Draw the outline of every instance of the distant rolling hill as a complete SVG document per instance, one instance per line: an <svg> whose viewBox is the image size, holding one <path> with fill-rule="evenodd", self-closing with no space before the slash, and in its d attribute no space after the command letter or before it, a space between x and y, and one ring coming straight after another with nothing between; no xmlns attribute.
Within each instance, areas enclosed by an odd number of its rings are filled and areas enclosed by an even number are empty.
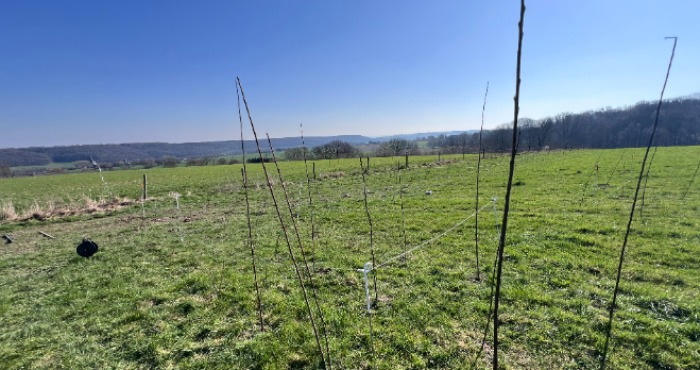
<svg viewBox="0 0 700 370"><path fill-rule="evenodd" d="M20 166L40 166L52 163L63 163L93 159L98 162L105 163L114 163L124 161L131 162L151 158L158 159L168 155L181 159L185 158L226 156L241 154L241 141L231 140L226 141L175 143L152 142L142 143L108 144L99 144L83 145L0 149L0 165L13 167ZM453 131L449 132L422 133L377 137L373 138L360 135L315 136L305 137L305 143L308 148L326 144L335 140L340 140L356 145L366 144L372 141L386 141L397 138L410 140L430 136L449 135L462 132ZM282 150L303 145L300 137L272 138L272 144L276 150ZM256 151L255 142L248 139L245 143L245 150L249 153ZM267 143L263 143L263 150L267 151Z"/></svg>
<svg viewBox="0 0 700 370"><path fill-rule="evenodd" d="M18 149L0 149L0 165L15 166L45 165L51 163L60 163L94 159L98 162L109 162L134 161L151 158L158 159L164 156L172 156L178 158L209 157L236 155L241 153L241 146L240 141L229 141L198 142L184 143L164 143L158 142L142 143L108 144L43 147L34 147ZM305 142L307 146L311 147L325 144L335 140L340 140L355 144L363 144L371 141L369 137L357 135L342 135L338 136L318 137L305 137ZM288 137L286 138L272 138L272 144L275 149L283 150L287 148L302 146L301 137ZM255 142L248 139L245 143L245 150L250 153L256 150ZM263 149L268 146L265 141Z"/></svg>

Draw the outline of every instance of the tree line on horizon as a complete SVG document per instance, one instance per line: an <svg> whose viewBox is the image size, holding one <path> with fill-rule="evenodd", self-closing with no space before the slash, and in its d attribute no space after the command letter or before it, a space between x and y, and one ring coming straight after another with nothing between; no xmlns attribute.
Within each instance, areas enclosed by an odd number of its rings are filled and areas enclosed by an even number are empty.
<svg viewBox="0 0 700 370"><path fill-rule="evenodd" d="M641 102L632 106L614 109L608 108L580 113L564 113L538 120L522 119L518 132L518 151L553 149L608 148L637 147L644 146L651 130L657 102ZM222 164L235 163L235 160L222 161L221 156L240 154L240 142L234 141L209 142L177 144L155 143L115 144L43 147L20 149L0 149L0 177L11 175L10 167L34 166L92 160L110 167L135 164L150 167L157 165L172 166L185 160L190 165ZM356 157L360 155L388 156L421 154L427 149L444 153L474 153L478 151L479 132L454 135L431 136L416 140L394 139L372 145L372 153L361 153L356 145L363 144L361 136L348 136L306 139L310 149L300 147L298 138L273 139L273 145L285 154L287 160L301 160L305 151L308 159L326 159ZM700 95L664 101L654 145L666 146L700 145ZM489 152L504 152L509 150L512 136L512 125L504 124L496 128L484 131L482 137L484 151ZM246 142L246 150L251 154L254 150L253 142ZM423 149L419 149L418 142L422 142Z"/></svg>
<svg viewBox="0 0 700 370"><path fill-rule="evenodd" d="M652 128L657 102L641 102L632 106L620 109L607 108L581 113L564 113L538 120L521 119L518 131L518 151L550 149L608 149L646 146ZM687 146L700 144L700 97L668 100L663 102L654 144L658 146ZM479 133L468 133L458 135L431 137L427 138L427 145L431 148L441 148L448 152L457 153L478 151ZM484 149L488 152L505 152L510 150L512 135L512 124L505 124L491 130L485 130L482 137Z"/></svg>

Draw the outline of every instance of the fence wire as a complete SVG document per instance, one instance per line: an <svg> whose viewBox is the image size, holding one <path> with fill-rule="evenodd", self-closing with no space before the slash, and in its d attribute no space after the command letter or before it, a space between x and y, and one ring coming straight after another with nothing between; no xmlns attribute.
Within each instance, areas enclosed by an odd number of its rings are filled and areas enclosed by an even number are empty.
<svg viewBox="0 0 700 370"><path fill-rule="evenodd" d="M434 242L460 226L483 210L491 206L495 201L494 199L469 216L458 222L452 226L441 233L415 246L410 248L406 251L400 254L394 256L388 259L384 262L376 266L372 266L368 271L376 270L385 266L413 252L414 251ZM357 270L360 271L365 271L365 268Z"/></svg>

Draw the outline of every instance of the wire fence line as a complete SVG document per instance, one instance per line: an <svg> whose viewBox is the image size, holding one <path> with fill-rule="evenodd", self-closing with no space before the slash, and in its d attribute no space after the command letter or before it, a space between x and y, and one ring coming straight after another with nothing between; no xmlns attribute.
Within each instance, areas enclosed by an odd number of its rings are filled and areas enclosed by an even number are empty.
<svg viewBox="0 0 700 370"><path fill-rule="evenodd" d="M496 201L493 200L484 206L479 209L469 216L458 222L452 226L441 233L415 246L410 248L404 252L394 256L381 263L376 266L372 266L369 271L376 270L385 266L409 254L414 251L434 242L439 239L446 235L455 229L462 225L467 221L474 217L480 212L485 209L491 206ZM365 271L363 269L359 271Z"/></svg>
<svg viewBox="0 0 700 370"><path fill-rule="evenodd" d="M318 268L335 271L339 271L370 272L385 267L395 261L402 258L411 253L429 244L433 243L456 229L485 209L490 207L494 207L497 201L497 197L493 197L491 201L472 214L454 224L439 234L412 247L401 253L389 258L376 266L372 266L371 263L367 264L362 268L347 268L325 267L320 267Z"/></svg>
<svg viewBox="0 0 700 370"><path fill-rule="evenodd" d="M491 201L475 212L454 224L439 234L412 247L402 253L398 254L375 266L370 267L367 271L368 272L384 267L405 256L438 240L456 229L485 209L494 206L499 198L493 197ZM356 268L321 267L318 268L336 271L349 271L366 272L364 267L360 269Z"/></svg>

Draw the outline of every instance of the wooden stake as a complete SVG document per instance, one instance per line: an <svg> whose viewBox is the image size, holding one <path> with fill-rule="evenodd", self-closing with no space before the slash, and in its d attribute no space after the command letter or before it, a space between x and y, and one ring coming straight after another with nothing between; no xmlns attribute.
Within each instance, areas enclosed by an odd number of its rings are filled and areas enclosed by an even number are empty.
<svg viewBox="0 0 700 370"><path fill-rule="evenodd" d="M677 41L677 37L668 37L665 39L673 39L674 41L672 52L669 62L665 79L660 96L656 111L654 123L652 130L642 163L640 172L637 180L637 184L634 196L623 242L620 254L613 297L609 312L609 319L607 325L607 331L601 363L601 370L605 370L609 347L609 343L612 332L612 327L617 298L619 290L619 286L624 259L628 240L635 212L636 205L649 153L655 137L655 133L658 125L660 110L663 102L663 98L675 53Z"/></svg>
<svg viewBox="0 0 700 370"><path fill-rule="evenodd" d="M517 151L519 103L519 97L521 78L520 80L524 16L526 8L524 0L521 0L520 18L518 24L519 32L516 71L516 89L514 99L514 113L513 132L509 170L505 200L502 225L497 253L497 260L496 283L494 299L494 331L493 338L494 342L493 351L493 370L498 370L498 347L499 343L498 339L499 319L499 307L502 269L506 239L511 192Z"/></svg>
<svg viewBox="0 0 700 370"><path fill-rule="evenodd" d="M255 140L257 149L261 162L267 183L273 203L285 240L292 263L300 286L307 311L318 349L324 365L324 369L329 369L325 354L321 343L319 334L309 300L304 278L298 266L292 247L291 242L276 196L274 192L269 173L266 166L251 114L244 92L242 85L239 78L236 79L247 114Z"/></svg>
<svg viewBox="0 0 700 370"><path fill-rule="evenodd" d="M242 156L242 162L241 173L245 198L247 227L248 231L247 239L247 243L250 249L252 266L254 279L254 284L256 295L258 316L260 331L264 331L264 324L260 291L257 273L257 268L255 251L255 247L253 242L253 238L249 196L248 191L248 180L246 164L246 159L244 143L243 126L240 101L239 86L237 82L236 87L238 112L240 127L240 137Z"/></svg>
<svg viewBox="0 0 700 370"><path fill-rule="evenodd" d="M147 174L143 174L143 200L146 200L148 196L147 193Z"/></svg>

